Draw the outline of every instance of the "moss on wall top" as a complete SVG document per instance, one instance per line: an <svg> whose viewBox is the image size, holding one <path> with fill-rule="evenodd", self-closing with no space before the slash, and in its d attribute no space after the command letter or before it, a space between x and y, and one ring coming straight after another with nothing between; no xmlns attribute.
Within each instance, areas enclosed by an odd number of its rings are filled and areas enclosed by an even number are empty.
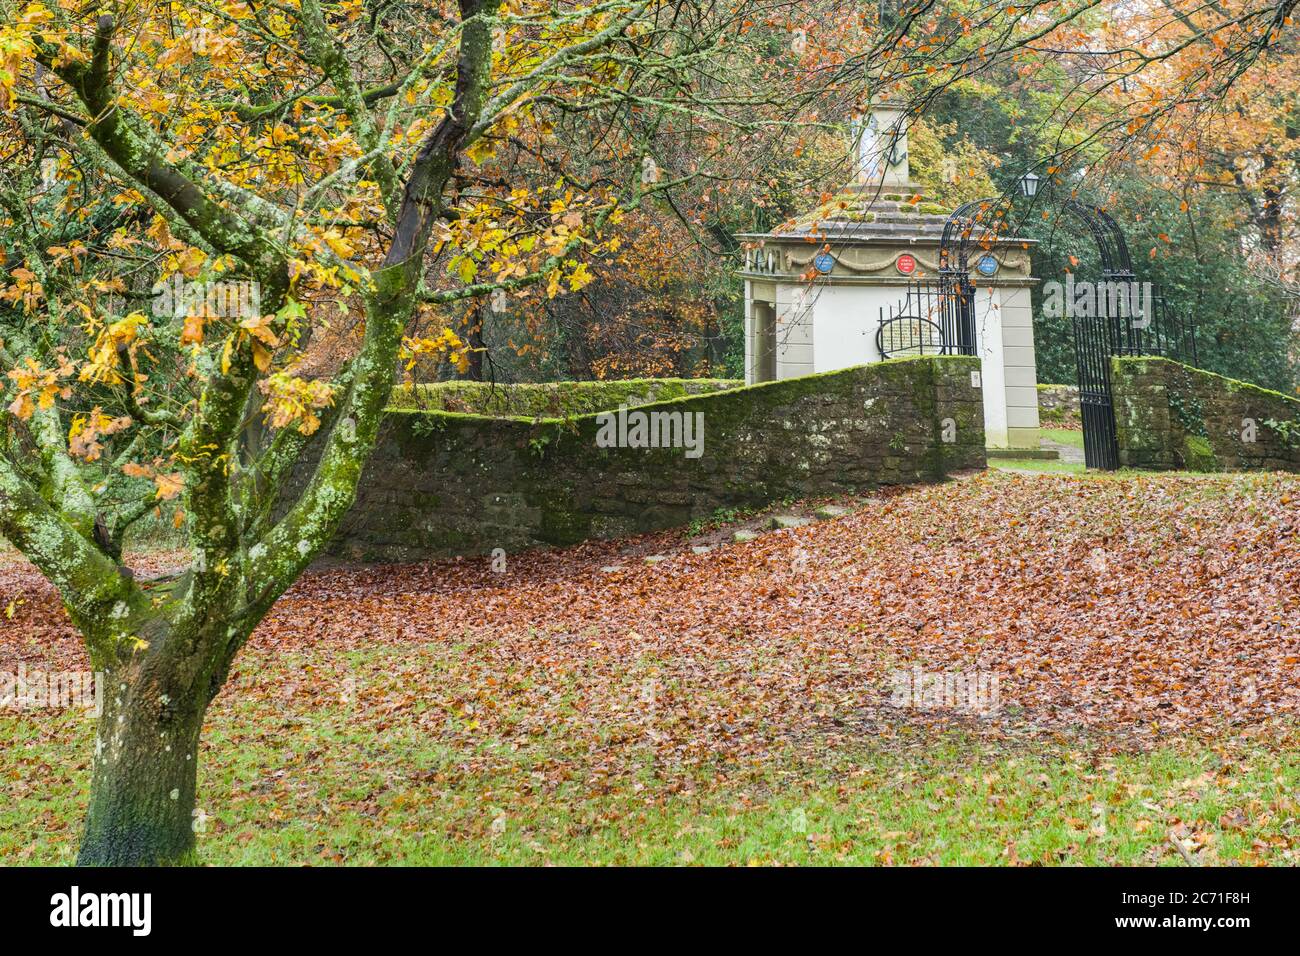
<svg viewBox="0 0 1300 956"><path fill-rule="evenodd" d="M1300 434L1300 399L1156 356L1111 358L1117 432L1121 463L1134 467L1163 468L1179 467L1194 471L1257 469L1299 470L1300 458L1291 434Z"/></svg>
<svg viewBox="0 0 1300 956"><path fill-rule="evenodd" d="M1207 381L1216 382L1229 391L1254 394L1262 398L1279 399L1294 406L1300 412L1300 398L1279 392L1251 383L1234 379L1182 363L1160 356L1117 356L1112 358L1112 369L1115 374L1131 375L1141 372L1144 366L1159 369L1181 370L1188 375L1193 375Z"/></svg>
<svg viewBox="0 0 1300 956"><path fill-rule="evenodd" d="M486 383L454 382L418 386L414 394L408 386L395 389L389 413L424 416L433 430L460 420L468 422L490 420L572 428L577 420L617 409L620 404L644 407L673 405L699 410L707 407L714 416L747 418L755 404L762 406L778 405L808 394L840 395L851 391L859 384L862 371L915 391L918 397L932 403L933 376L942 368L956 369L961 376L980 368L979 358L967 356L907 356L886 361L745 386L737 380L642 379L607 382L564 382L535 385L490 385ZM543 401L557 401L560 412L550 412ZM506 390L516 390L518 401L512 401ZM454 407L462 402L469 407L466 411ZM470 400L478 398L477 409Z"/></svg>
<svg viewBox="0 0 1300 956"><path fill-rule="evenodd" d="M505 384L474 382L443 382L397 387L393 392L389 410L447 412L511 418L564 418L617 408L623 404L630 406L741 387L743 381L728 379L682 379L666 378L529 384Z"/></svg>

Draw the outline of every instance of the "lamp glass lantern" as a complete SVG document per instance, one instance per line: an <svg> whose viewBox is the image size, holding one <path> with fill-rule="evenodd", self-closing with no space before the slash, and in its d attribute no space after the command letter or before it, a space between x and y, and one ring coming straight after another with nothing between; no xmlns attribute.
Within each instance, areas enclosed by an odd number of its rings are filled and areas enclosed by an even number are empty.
<svg viewBox="0 0 1300 956"><path fill-rule="evenodd" d="M1019 183L1021 189L1024 195L1028 198L1033 198L1039 189L1040 177L1032 172L1028 172L1020 178Z"/></svg>

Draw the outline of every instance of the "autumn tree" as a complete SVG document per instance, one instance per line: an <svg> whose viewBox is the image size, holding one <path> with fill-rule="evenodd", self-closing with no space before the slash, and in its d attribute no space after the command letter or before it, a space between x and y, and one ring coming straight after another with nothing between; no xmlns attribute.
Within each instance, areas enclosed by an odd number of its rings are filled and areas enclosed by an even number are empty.
<svg viewBox="0 0 1300 956"><path fill-rule="evenodd" d="M259 619L325 545L352 501L401 361L434 354L466 362L466 345L453 330L407 335L420 310L538 286L547 296L580 290L610 247L607 228L654 197L704 174L730 136L775 138L809 118L806 109L770 92L730 95L715 72L753 51L735 40L762 25L761 4L666 3L642 0L550 4L511 0L463 0L368 7L356 2L115 4L94 12L73 0L52 4L5 0L0 55L4 164L3 359L7 391L0 473L0 531L54 583L109 690L95 745L90 803L80 861L87 864L175 861L191 850L199 738L205 712ZM157 508L185 534L192 560L181 572L144 580L122 561L123 538L133 522ZM313 339L346 322L359 329L359 342L328 377L303 374ZM320 457L304 490L287 500L282 485L310 435L324 426ZM707 121L709 143L688 162L652 153L657 142ZM517 144L549 173L544 180L513 177L496 156ZM564 136L576 121L605 129L599 148L580 152Z"/></svg>
<svg viewBox="0 0 1300 956"><path fill-rule="evenodd" d="M470 347L451 327L415 332L421 313L500 295L579 293L613 254L613 226L645 206L687 188L702 202L727 180L732 200L765 202L767 158L808 153L828 136L844 146L845 121L875 94L924 98L1053 36L1093 2L908 2L831 18L833 4L799 6L761 0L433 0L381 5L355 0L213 0L153 4L0 1L0 210L0 349L6 397L0 452L0 532L55 585L108 690L94 750L82 864L175 862L192 851L198 745L205 713L257 623L327 543L351 504L401 364L436 355L467 365ZM189 564L172 575L137 577L122 556L128 528L159 511L186 536ZM324 372L311 372L304 357L344 326L358 337ZM289 495L284 481L312 434L325 431L306 487ZM1228 39L1223 56L1260 40L1254 29Z"/></svg>
<svg viewBox="0 0 1300 956"><path fill-rule="evenodd" d="M464 343L450 330L422 339L403 336L418 308L530 285L581 289L604 242L602 228L688 172L644 178L634 123L611 129L625 170L585 189L562 169L536 190L499 181L481 195L460 178L507 137L524 134L543 144L557 126L548 104L650 113L671 108L710 109L689 80L694 61L725 43L731 12L645 2L544 5L483 0L398 6L381 15L358 4L127 5L91 18L76 3L8 7L0 45L3 52L8 228L3 357L9 393L0 470L0 529L56 586L109 690L95 746L92 789L81 863L130 863L180 859L191 847L199 737L204 714L258 620L323 547L350 504L389 397L400 352L464 354ZM142 581L121 562L122 534L147 509L172 502L193 557L182 573ZM295 363L322 326L355 309L363 330L358 348L330 379L302 377ZM251 308L214 308L210 299L151 308L173 275L204 286L256 290ZM307 488L276 514L282 479L328 411L333 421ZM439 289L429 274L432 260L453 280Z"/></svg>

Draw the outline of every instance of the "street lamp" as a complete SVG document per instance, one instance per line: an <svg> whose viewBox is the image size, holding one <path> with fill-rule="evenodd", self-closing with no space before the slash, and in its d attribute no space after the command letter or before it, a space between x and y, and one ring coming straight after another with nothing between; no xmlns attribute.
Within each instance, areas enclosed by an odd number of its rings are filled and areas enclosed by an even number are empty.
<svg viewBox="0 0 1300 956"><path fill-rule="evenodd" d="M1029 171L1020 178L1019 183L1024 196L1032 199L1037 193L1040 180L1040 177Z"/></svg>

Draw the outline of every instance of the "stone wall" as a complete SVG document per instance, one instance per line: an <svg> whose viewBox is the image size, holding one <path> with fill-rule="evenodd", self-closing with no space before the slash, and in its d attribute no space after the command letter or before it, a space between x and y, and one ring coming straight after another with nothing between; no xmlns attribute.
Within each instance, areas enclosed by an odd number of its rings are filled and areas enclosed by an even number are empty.
<svg viewBox="0 0 1300 956"><path fill-rule="evenodd" d="M1112 381L1120 460L1122 466L1159 470L1183 468L1198 471L1235 470L1275 470L1300 471L1300 401L1283 394L1164 359L1151 357L1118 357L1112 359Z"/></svg>
<svg viewBox="0 0 1300 956"><path fill-rule="evenodd" d="M397 561L572 543L684 525L723 508L758 507L789 497L827 496L881 485L936 480L952 471L985 467L982 396L971 380L977 358L925 356L641 405L635 412L704 413L703 454L690 459L683 448L599 447L597 414L561 419L498 418L448 411L391 410L360 485L358 499L329 550L333 556L353 561ZM309 452L293 477L291 489L301 488L312 462Z"/></svg>
<svg viewBox="0 0 1300 956"><path fill-rule="evenodd" d="M1044 427L1059 426L1074 426L1080 423L1080 411L1079 392L1076 385L1039 384L1037 387L1040 422Z"/></svg>

